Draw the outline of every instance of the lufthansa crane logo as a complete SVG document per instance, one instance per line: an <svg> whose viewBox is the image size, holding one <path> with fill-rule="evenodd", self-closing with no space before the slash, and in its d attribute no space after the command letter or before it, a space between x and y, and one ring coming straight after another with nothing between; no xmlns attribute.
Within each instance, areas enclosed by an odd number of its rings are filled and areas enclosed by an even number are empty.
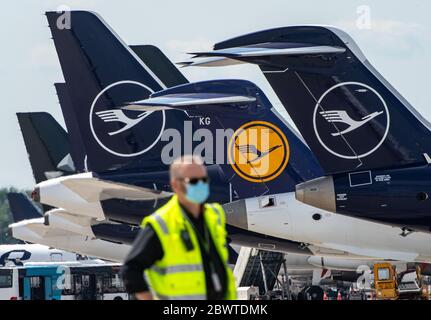
<svg viewBox="0 0 431 320"><path fill-rule="evenodd" d="M355 82L344 82L333 86L322 95L315 106L313 117L313 125L315 134L320 144L330 153L337 157L345 159L358 159L366 157L377 151L384 142L388 134L390 125L390 114L386 103L382 96L374 89L366 84Z"/></svg>
<svg viewBox="0 0 431 320"><path fill-rule="evenodd" d="M228 159L233 169L239 176L248 181L257 183L270 181L278 177L283 171L289 161L290 151L288 142L284 134L278 127L270 123L262 121L253 121L241 126L233 135L229 143L228 150Z"/></svg>
<svg viewBox="0 0 431 320"><path fill-rule="evenodd" d="M111 109L113 110L108 110L97 112L96 111L96 115L100 117L100 119L106 123L115 122L121 123L125 125L118 130L107 133L111 136L116 135L126 131L136 126L154 112L150 111L139 114L136 118L131 118L127 116L123 110L117 109Z"/></svg>
<svg viewBox="0 0 431 320"><path fill-rule="evenodd" d="M379 115L383 114L383 111L379 112L373 112L373 113L363 117L362 119L358 121L353 119L348 115L346 111L335 110L333 111L323 111L319 113L330 123L344 123L348 127L342 131L338 131L331 134L333 136L338 136L342 135L359 128Z"/></svg>
<svg viewBox="0 0 431 320"><path fill-rule="evenodd" d="M121 100L125 103L145 98L154 92L151 88L139 82L127 80L114 83L103 89L95 98L90 109L89 119L91 132L96 141L104 150L113 155L121 157L134 157L144 154L153 148L160 140L163 134L166 123L166 115L164 110L142 112L126 111L120 109L121 105L115 105L109 100L113 96L117 97L116 101Z"/></svg>

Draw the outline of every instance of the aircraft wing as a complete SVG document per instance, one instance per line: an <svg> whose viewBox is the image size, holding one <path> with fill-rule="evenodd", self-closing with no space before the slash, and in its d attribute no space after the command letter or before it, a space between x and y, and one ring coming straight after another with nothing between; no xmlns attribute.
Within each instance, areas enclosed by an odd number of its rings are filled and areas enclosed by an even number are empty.
<svg viewBox="0 0 431 320"><path fill-rule="evenodd" d="M130 200L154 200L154 199L170 197L173 193L145 188L114 182L103 180L93 177L70 177L62 181L61 183L74 192L82 198L89 202L94 202L101 201L113 198L118 198Z"/></svg>

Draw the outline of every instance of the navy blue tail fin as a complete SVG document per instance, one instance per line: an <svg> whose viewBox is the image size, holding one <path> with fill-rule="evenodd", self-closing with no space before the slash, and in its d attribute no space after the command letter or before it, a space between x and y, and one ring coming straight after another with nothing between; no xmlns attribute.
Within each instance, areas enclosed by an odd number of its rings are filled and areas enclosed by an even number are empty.
<svg viewBox="0 0 431 320"><path fill-rule="evenodd" d="M70 155L70 147L67 133L50 114L43 112L37 112L33 113L17 113L19 123L29 158L34 177L37 183L44 181L50 178L59 176L75 172L74 164Z"/></svg>
<svg viewBox="0 0 431 320"><path fill-rule="evenodd" d="M84 146L84 140L82 137L80 129L73 109L73 105L69 95L68 89L66 83L57 83L54 84L62 111L68 134L68 138L70 142L70 153L72 158L75 165L76 172L86 172L86 154Z"/></svg>
<svg viewBox="0 0 431 320"><path fill-rule="evenodd" d="M86 163L87 161L87 157L84 145L84 141L75 114L72 101L69 94L67 84L63 83L56 83L55 86L69 136L70 141L71 153L77 172L83 172L87 171ZM184 84L188 82L186 78L182 74L157 47L150 45L129 46L143 62L169 87Z"/></svg>
<svg viewBox="0 0 431 320"><path fill-rule="evenodd" d="M216 159L237 195L242 198L294 191L295 185L303 181L316 178L323 174L322 170L317 161L310 150L295 132L275 110L265 95L257 86L250 82L242 80L215 80L184 85L158 92L152 95L150 99L133 102L125 107L129 110L142 111L148 108L163 107L169 112L174 109L187 111L196 127L209 129L210 135L200 129L203 147L209 140L213 148L209 150L196 147L195 154L201 155L205 159L209 152L211 161L213 153ZM201 126L202 119L205 119L206 126Z"/></svg>
<svg viewBox="0 0 431 320"><path fill-rule="evenodd" d="M425 163L424 154L431 151L430 126L413 108L372 66L349 35L335 28L316 26L303 26L272 29L242 36L216 44L212 52L197 53L194 57L204 57L210 61L191 63L191 65L201 65L210 64L211 60L227 64L231 61L251 63L259 65L264 74L327 174L331 173Z"/></svg>
<svg viewBox="0 0 431 320"><path fill-rule="evenodd" d="M48 11L47 17L68 90L84 142L88 169L92 171L104 171L121 168L145 167L149 170L160 170L167 167L160 160L161 148L160 140L165 128L182 128L186 116L182 111L168 117L163 110L138 114L123 111L118 108L126 102L147 98L151 93L167 88L175 79L163 80L124 43L96 13L73 10L70 14L70 27L59 27L57 21L62 21L64 14Z"/></svg>
<svg viewBox="0 0 431 320"><path fill-rule="evenodd" d="M7 196L9 204L10 209L12 214L13 222L19 222L25 220L37 218L41 218L42 214L40 210L36 207L26 195L22 193L8 193Z"/></svg>
<svg viewBox="0 0 431 320"><path fill-rule="evenodd" d="M135 52L135 53L140 60L148 66L148 67L168 88L188 83L188 81L182 73L178 69L166 56L158 47L151 45L133 45L129 47Z"/></svg>

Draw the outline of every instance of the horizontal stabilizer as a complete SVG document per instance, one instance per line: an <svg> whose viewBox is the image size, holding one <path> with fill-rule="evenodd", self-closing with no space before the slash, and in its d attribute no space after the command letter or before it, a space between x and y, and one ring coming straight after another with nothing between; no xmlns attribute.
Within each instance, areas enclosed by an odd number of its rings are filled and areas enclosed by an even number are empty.
<svg viewBox="0 0 431 320"><path fill-rule="evenodd" d="M12 237L25 241L29 241L28 240L17 237L16 231L25 228L27 233L27 234L31 233L33 239L41 238L54 237L65 237L77 235L76 234L66 230L50 228L43 223L45 222L44 218L36 218L11 224L10 223L9 227L12 231Z"/></svg>
<svg viewBox="0 0 431 320"><path fill-rule="evenodd" d="M63 180L61 183L84 199L89 202L94 202L106 200L114 198L133 200L152 200L171 196L171 193L165 192L158 190L143 188L135 186L102 180L92 177L75 175L77 176Z"/></svg>
<svg viewBox="0 0 431 320"><path fill-rule="evenodd" d="M182 93L178 94L173 94L165 95L134 102L124 108L128 110L150 111L159 108L169 109L172 108L178 108L186 110L190 106L213 105L236 104L242 104L256 101L255 97L221 93Z"/></svg>
<svg viewBox="0 0 431 320"><path fill-rule="evenodd" d="M229 48L211 51L189 53L194 56L191 58L206 58L205 60L197 61L193 61L186 66L226 66L241 63L234 59L246 62L252 62L247 60L260 57L281 56L292 56L315 55L338 54L344 53L346 49L341 47L333 46L317 46L306 44L283 42L278 42L276 43L266 43L256 44L252 46L238 47Z"/></svg>
<svg viewBox="0 0 431 320"><path fill-rule="evenodd" d="M217 67L228 66L246 63L246 62L241 61L224 57L211 57L207 58L203 58L198 60L185 61L183 62L179 62L176 64L182 67L188 67L192 66L194 67L198 66L207 67Z"/></svg>
<svg viewBox="0 0 431 320"><path fill-rule="evenodd" d="M240 58L269 56L284 55L298 55L321 54L337 54L345 52L345 48L330 46L313 46L305 44L279 43L271 43L269 44L278 47L269 47L268 44L258 44L251 47L237 47L218 50L203 52L199 52L189 53L195 57L193 58L202 57L223 57Z"/></svg>

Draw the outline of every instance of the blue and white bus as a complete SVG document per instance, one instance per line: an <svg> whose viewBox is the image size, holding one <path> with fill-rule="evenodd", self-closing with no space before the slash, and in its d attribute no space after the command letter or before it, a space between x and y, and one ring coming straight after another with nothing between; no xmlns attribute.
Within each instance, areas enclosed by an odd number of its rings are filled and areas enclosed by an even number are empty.
<svg viewBox="0 0 431 320"><path fill-rule="evenodd" d="M29 263L22 266L0 268L0 300L127 300L129 297L125 290L121 277L119 273L120 268L120 264L85 264L77 262L69 263Z"/></svg>

